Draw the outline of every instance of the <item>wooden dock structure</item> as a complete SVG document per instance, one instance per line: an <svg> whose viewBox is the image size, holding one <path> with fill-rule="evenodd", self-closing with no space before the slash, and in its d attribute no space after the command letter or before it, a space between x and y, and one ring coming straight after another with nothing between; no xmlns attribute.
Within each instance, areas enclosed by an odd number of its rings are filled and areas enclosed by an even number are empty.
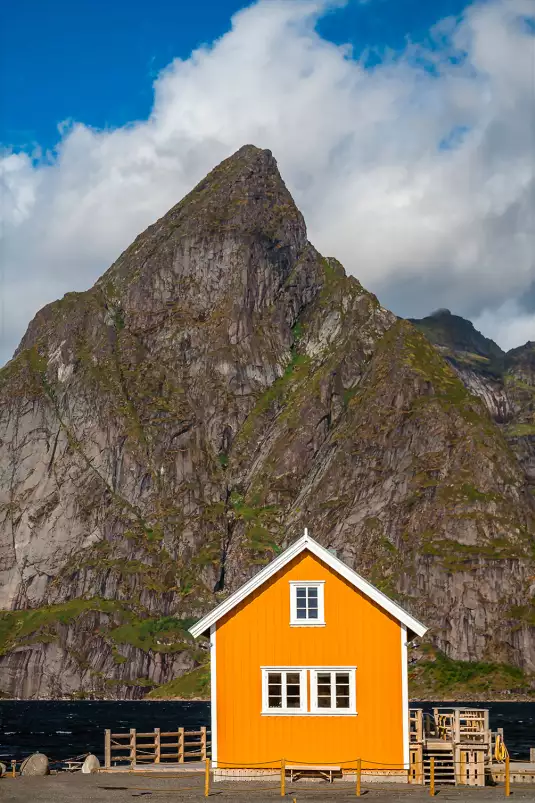
<svg viewBox="0 0 535 803"><path fill-rule="evenodd" d="M515 762L510 764L510 783L515 784L535 784L535 761L531 762ZM490 767L490 775L494 783L499 783L503 784L505 781L505 765L498 763L492 763Z"/></svg>
<svg viewBox="0 0 535 803"><path fill-rule="evenodd" d="M410 759L408 771L396 769L394 773L404 775L405 782L423 785L484 786L485 782L504 783L506 778L506 763L497 761L495 755L496 738L504 736L502 731L492 732L489 725L489 709L459 707L455 708L435 708L429 713L420 708L410 708L409 713L409 751ZM148 732L139 732L133 728L123 733L114 733L110 730L105 730L104 749L105 761L101 772L165 773L204 772L211 754L210 732L205 726L197 730L179 728L175 731L163 731L158 728ZM535 751L531 751L531 762L507 762L510 783L535 783ZM319 768L333 780L333 774L345 777L349 772L327 764ZM286 769L302 774L308 767L288 765ZM256 770L255 772L275 773L279 770ZM362 775L369 779L370 769L364 769ZM251 770L244 769L237 774L247 775ZM222 769L221 776L229 771ZM311 766L307 769L319 769Z"/></svg>
<svg viewBox="0 0 535 803"><path fill-rule="evenodd" d="M410 766L409 775L411 783L429 784L431 763L433 759L435 783L451 785L485 786L485 776L490 774L493 752L494 736L489 727L489 709L460 708L433 708L431 715L418 708L409 711L410 735Z"/></svg>
<svg viewBox="0 0 535 803"><path fill-rule="evenodd" d="M181 771L193 769L193 764L203 767L202 763L208 758L210 750L209 732L205 726L197 730L188 730L179 727L176 731L162 731L159 727L149 732L140 732L133 728L126 732L114 733L109 729L105 730L104 745L104 771L149 771L153 769L163 771Z"/></svg>

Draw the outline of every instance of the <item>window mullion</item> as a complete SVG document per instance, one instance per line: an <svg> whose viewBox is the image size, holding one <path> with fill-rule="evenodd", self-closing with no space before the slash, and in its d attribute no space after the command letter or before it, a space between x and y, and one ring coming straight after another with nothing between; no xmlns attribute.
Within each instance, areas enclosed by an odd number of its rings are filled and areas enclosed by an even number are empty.
<svg viewBox="0 0 535 803"><path fill-rule="evenodd" d="M282 671L281 676L281 683L282 707L285 711L288 707L287 702L287 673Z"/></svg>
<svg viewBox="0 0 535 803"><path fill-rule="evenodd" d="M331 708L332 710L336 709L336 672L332 671L331 672Z"/></svg>

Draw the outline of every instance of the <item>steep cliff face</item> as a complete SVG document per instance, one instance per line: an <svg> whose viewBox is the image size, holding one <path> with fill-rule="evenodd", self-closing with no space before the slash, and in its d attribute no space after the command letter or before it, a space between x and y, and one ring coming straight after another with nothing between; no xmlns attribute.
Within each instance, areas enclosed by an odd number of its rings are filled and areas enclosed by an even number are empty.
<svg viewBox="0 0 535 803"><path fill-rule="evenodd" d="M495 422L500 426L511 448L515 453L528 478L531 488L535 492L535 343L530 342L505 354L495 343L478 332L471 322L452 314L447 310L439 310L426 318L412 321L436 347L457 373L469 391L483 400Z"/></svg>
<svg viewBox="0 0 535 803"><path fill-rule="evenodd" d="M37 313L11 362L0 373L0 608L0 690L21 697L87 693L133 698L204 661L205 652L186 635L190 621L231 591L308 526L319 540L426 621L436 644L453 658L502 660L535 670L534 583L534 504L523 469L481 400L468 391L456 372L411 323L399 321L333 259L324 259L307 240L305 224L279 174L271 153L247 145L219 166L163 218L139 236L89 292L68 295ZM529 387L523 355L510 371Z"/></svg>
<svg viewBox="0 0 535 803"><path fill-rule="evenodd" d="M535 491L535 342L530 341L523 346L508 352L506 356L504 380L512 410L510 421L506 431L506 435L513 449L524 468L529 479L532 491Z"/></svg>

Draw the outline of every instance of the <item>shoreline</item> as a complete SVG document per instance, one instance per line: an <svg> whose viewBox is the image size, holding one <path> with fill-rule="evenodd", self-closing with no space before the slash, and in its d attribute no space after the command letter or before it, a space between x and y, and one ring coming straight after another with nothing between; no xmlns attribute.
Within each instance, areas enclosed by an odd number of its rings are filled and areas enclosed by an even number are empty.
<svg viewBox="0 0 535 803"><path fill-rule="evenodd" d="M111 703L123 702L134 703L186 702L195 703L211 703L210 698L190 697L171 697L130 699L126 698L112 698L75 699L68 697L18 698L0 697L0 703L5 702L68 702L83 703L88 702ZM409 698L409 704L430 703L468 704L479 703L535 703L535 695L512 694L492 697L485 695L472 695L468 697L458 696L454 697L440 696L430 696L414 698Z"/></svg>

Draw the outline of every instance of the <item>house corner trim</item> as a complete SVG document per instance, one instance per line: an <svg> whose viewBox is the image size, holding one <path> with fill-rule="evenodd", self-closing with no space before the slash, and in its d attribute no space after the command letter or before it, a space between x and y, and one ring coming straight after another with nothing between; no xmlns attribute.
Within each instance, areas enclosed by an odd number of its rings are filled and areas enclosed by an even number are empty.
<svg viewBox="0 0 535 803"><path fill-rule="evenodd" d="M402 719L403 741L403 763L405 769L409 769L410 736L409 731L409 713L408 680L407 627L405 624L400 624L401 640L401 669L402 691Z"/></svg>
<svg viewBox="0 0 535 803"><path fill-rule="evenodd" d="M217 725L217 678L216 655L216 636L217 624L212 624L210 630L210 657L211 687L211 752L212 766L217 769L217 746L218 742Z"/></svg>

